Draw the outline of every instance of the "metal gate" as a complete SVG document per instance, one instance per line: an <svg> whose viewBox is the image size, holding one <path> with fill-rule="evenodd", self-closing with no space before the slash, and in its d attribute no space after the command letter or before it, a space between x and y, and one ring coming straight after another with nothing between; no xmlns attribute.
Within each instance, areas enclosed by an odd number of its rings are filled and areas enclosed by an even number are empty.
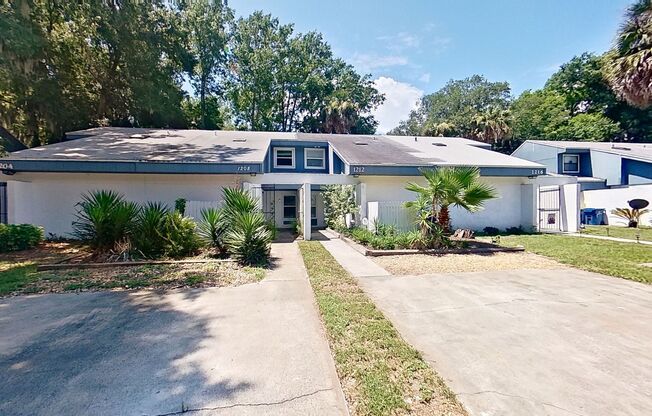
<svg viewBox="0 0 652 416"><path fill-rule="evenodd" d="M8 224L8 212L7 189L7 183L0 182L0 224Z"/></svg>
<svg viewBox="0 0 652 416"><path fill-rule="evenodd" d="M560 199L560 187L556 186L539 188L539 202L538 206L539 216L539 231L544 232L561 232Z"/></svg>

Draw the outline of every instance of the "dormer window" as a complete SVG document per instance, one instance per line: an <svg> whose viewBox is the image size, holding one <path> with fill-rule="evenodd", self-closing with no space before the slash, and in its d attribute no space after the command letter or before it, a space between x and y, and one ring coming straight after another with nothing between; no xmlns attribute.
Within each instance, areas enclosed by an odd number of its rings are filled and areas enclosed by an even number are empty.
<svg viewBox="0 0 652 416"><path fill-rule="evenodd" d="M306 169L325 169L325 148L306 148L304 154L304 164Z"/></svg>
<svg viewBox="0 0 652 416"><path fill-rule="evenodd" d="M579 173L579 155L566 154L568 155L563 155L563 161L562 159L563 167L563 173Z"/></svg>
<svg viewBox="0 0 652 416"><path fill-rule="evenodd" d="M274 149L274 168L285 169L295 169L295 148L284 148L278 147Z"/></svg>

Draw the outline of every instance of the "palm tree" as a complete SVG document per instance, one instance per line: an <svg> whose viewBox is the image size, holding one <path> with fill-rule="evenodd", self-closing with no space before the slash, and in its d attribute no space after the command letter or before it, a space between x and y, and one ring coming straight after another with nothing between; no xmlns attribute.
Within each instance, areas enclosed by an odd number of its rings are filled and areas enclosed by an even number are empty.
<svg viewBox="0 0 652 416"><path fill-rule="evenodd" d="M615 46L606 56L605 67L606 76L615 92L622 98L632 105L641 108L649 107L652 103L652 0L639 0L629 8L625 16L625 21L622 25L616 39Z"/></svg>
<svg viewBox="0 0 652 416"><path fill-rule="evenodd" d="M476 167L445 167L434 170L430 169L421 171L427 182L427 186L422 186L415 183L409 183L405 188L419 195L415 206L423 206L423 201L428 199L430 211L428 217L432 223L436 222L445 231L450 230L450 221L449 206L458 206L470 212L476 212L483 208L484 201L498 197L497 190L480 180L480 170ZM425 230L422 225L422 233Z"/></svg>
<svg viewBox="0 0 652 416"><path fill-rule="evenodd" d="M651 211L648 209L639 209L621 208L617 208L611 211L612 214L620 218L624 219L628 221L628 227L637 228L641 218L643 215L648 213Z"/></svg>
<svg viewBox="0 0 652 416"><path fill-rule="evenodd" d="M485 111L476 115L471 119L476 128L476 134L483 142L490 143L498 143L510 135L512 130L510 126L512 118L509 110L504 109L497 107L490 107Z"/></svg>

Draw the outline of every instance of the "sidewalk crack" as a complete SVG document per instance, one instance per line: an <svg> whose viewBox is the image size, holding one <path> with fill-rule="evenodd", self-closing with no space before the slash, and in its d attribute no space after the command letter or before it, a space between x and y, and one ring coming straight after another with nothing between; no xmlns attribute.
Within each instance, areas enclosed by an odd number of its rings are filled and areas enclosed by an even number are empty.
<svg viewBox="0 0 652 416"><path fill-rule="evenodd" d="M182 403L182 410L168 413L158 414L155 416L169 416L180 415L197 412L220 410L242 407L260 407L280 405L304 398L310 397L320 393L334 390L331 388L322 389L316 390L312 392L299 395L273 402L247 403L235 403L230 405L211 407L189 408L185 408Z"/></svg>

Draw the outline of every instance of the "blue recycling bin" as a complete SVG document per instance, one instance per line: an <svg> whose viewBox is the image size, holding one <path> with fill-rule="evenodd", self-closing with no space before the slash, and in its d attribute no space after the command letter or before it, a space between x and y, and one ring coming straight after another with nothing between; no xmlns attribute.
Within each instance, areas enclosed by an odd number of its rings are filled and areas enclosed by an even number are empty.
<svg viewBox="0 0 652 416"><path fill-rule="evenodd" d="M586 208L581 210L580 214L581 224L586 225L607 225L608 217L605 209L599 208Z"/></svg>

